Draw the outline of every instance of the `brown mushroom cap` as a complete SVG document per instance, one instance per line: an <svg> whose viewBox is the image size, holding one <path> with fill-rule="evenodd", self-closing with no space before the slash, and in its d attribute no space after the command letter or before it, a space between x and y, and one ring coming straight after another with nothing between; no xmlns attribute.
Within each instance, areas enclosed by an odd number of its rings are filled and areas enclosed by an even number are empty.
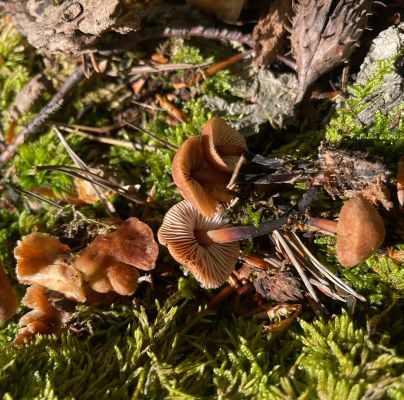
<svg viewBox="0 0 404 400"><path fill-rule="evenodd" d="M347 201L341 209L340 216L337 227L337 240L336 249L339 262L345 267L351 267L366 259L383 243L385 236L385 228L383 220L373 205L361 195L357 195Z"/></svg>
<svg viewBox="0 0 404 400"><path fill-rule="evenodd" d="M233 171L236 165L240 155L244 153L247 148L246 142L243 136L231 127L220 117L212 117L205 125L203 129L201 138L202 142L204 155L207 162L214 168L224 171Z"/></svg>
<svg viewBox="0 0 404 400"><path fill-rule="evenodd" d="M200 233L226 226L226 221L218 214L212 217L204 217L189 201L181 201L170 209L164 217L163 223L158 232L158 239L160 243L168 247L170 253L177 262L186 266L198 281L203 288L214 288L219 286L225 282L233 270L239 255L239 246L238 242L222 244L213 243L205 244L201 244L200 237Z"/></svg>
<svg viewBox="0 0 404 400"><path fill-rule="evenodd" d="M62 316L61 312L51 305L45 294L45 288L39 285L33 285L27 289L27 291L22 301L23 304L33 309L22 317L19 322L19 324L22 328L18 332L14 342L17 344L23 344L24 342L33 338L38 334L60 334L62 323Z"/></svg>
<svg viewBox="0 0 404 400"><path fill-rule="evenodd" d="M0 323L4 322L11 318L16 312L18 305L18 300L14 292L13 292L11 284L6 274L2 265L0 263Z"/></svg>
<svg viewBox="0 0 404 400"><path fill-rule="evenodd" d="M231 200L232 196L226 193L226 186L230 178L230 174L212 169L205 161L200 137L191 137L184 142L178 150L173 160L172 169L173 179L181 194L184 198L192 203L203 215L208 216L214 215L219 201L227 202Z"/></svg>
<svg viewBox="0 0 404 400"><path fill-rule="evenodd" d="M137 282L139 275L137 269L130 265L120 262L110 255L111 241L107 235L100 235L91 242L82 252L79 257L75 260L74 265L78 270L82 272L90 288L99 293L106 293L111 291L115 291L122 295L132 295L137 288Z"/></svg>
<svg viewBox="0 0 404 400"><path fill-rule="evenodd" d="M75 267L83 273L91 289L97 292L104 293L114 291L122 295L131 295L136 291L139 274L137 268L144 270L150 270L154 268L158 253L158 246L154 239L153 232L147 225L135 218L131 217L120 225L117 230L106 235L101 235L93 240L74 262Z"/></svg>
<svg viewBox="0 0 404 400"><path fill-rule="evenodd" d="M22 238L14 250L14 254L17 260L17 276L20 282L27 284L37 284L64 294L67 297L81 302L85 301L85 292L81 275L74 267L69 264L70 258L69 247L61 243L57 237L44 233L33 233Z"/></svg>
<svg viewBox="0 0 404 400"><path fill-rule="evenodd" d="M159 252L158 245L154 239L154 234L150 227L135 217L130 217L119 226L117 230L109 235L111 242L110 255L117 259L120 262L131 265L139 269L147 271L155 268L155 263Z"/></svg>

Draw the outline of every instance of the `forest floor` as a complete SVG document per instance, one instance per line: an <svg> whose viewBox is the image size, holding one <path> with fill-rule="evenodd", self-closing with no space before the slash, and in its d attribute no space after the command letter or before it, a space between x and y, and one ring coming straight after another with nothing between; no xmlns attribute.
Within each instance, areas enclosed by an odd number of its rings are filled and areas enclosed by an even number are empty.
<svg viewBox="0 0 404 400"><path fill-rule="evenodd" d="M404 33L402 1L377 7L377 16L340 21L350 1L342 0L325 17L312 12L313 1L303 1L293 10L283 10L280 1L273 1L267 10L254 6L254 0L231 25L175 1L176 23L187 16L204 29L156 34L156 20L142 22L151 31L134 31L123 39L108 31L104 42L91 42L92 50L85 49L81 37L74 41L56 35L54 44L39 45L41 31L33 27L28 35L36 50L19 31L21 20L4 12L0 25L0 260L19 304L14 313L7 309L5 295L0 296L0 394L6 399L402 399L404 395L404 327L403 306L404 284L404 72ZM238 169L231 168L232 186L222 186L232 201L218 201L217 210L238 231L241 251L233 268L220 283L209 284L176 260L161 243L157 258L145 269L118 257L116 263L137 266L133 292L126 296L100 268L95 279L88 271L77 272L78 261L93 240L109 238L129 217L135 217L151 228L155 239L169 209L184 199L173 181L172 162L183 142L200 135L213 116L222 118L244 137L248 151L245 157L237 153ZM347 268L336 246L337 237L313 226L318 218L338 219L343 205L359 196L379 217L384 235L377 249ZM306 28L320 20L329 24L319 36ZM46 304L27 299L28 284ZM76 272L80 278L81 300L72 290ZM349 244L350 255L360 238L370 236L368 228ZM333 30L338 46L328 41L327 30ZM282 27L279 41L274 42L274 26ZM98 289L96 278L106 284L109 289ZM292 22L278 19L282 9ZM130 253L122 241L120 255ZM367 8L369 2L361 0L357 7ZM148 251L154 240L141 244ZM24 259L37 265L22 266ZM116 257L109 248L105 257ZM351 50L350 38L358 45ZM284 221L272 229L266 227Z"/></svg>

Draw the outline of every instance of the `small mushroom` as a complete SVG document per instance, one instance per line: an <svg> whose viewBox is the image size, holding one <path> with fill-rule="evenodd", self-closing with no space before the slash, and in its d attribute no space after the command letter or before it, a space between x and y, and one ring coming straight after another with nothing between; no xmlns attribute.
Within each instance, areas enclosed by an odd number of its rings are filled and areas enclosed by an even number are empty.
<svg viewBox="0 0 404 400"><path fill-rule="evenodd" d="M158 239L160 243L167 247L170 253L174 259L188 268L203 288L213 288L218 287L224 283L233 270L239 255L239 246L238 242L219 244L212 241L207 235L208 231L227 226L226 222L221 215L217 214L212 217L203 216L189 201L183 201L173 206L166 214L163 223L158 232Z"/></svg>
<svg viewBox="0 0 404 400"><path fill-rule="evenodd" d="M11 284L4 269L0 263L0 323L4 322L11 318L16 312L18 305L18 300L14 292L13 292Z"/></svg>
<svg viewBox="0 0 404 400"><path fill-rule="evenodd" d="M226 22L234 22L238 19L246 1L247 0L188 0L188 4L189 4L206 12L215 14L217 18L222 20Z"/></svg>
<svg viewBox="0 0 404 400"><path fill-rule="evenodd" d="M362 196L359 195L352 198L345 203L341 210L337 228L337 255L340 262L344 267L351 267L368 258L374 251L378 249L383 242L385 237L385 226L383 220L373 205Z"/></svg>
<svg viewBox="0 0 404 400"><path fill-rule="evenodd" d="M220 117L213 117L204 126L201 137L204 155L207 162L216 169L224 171L233 171L236 165L240 155L244 154L247 148L246 142L243 136L231 127Z"/></svg>
<svg viewBox="0 0 404 400"><path fill-rule="evenodd" d="M106 293L111 291L115 291L122 295L131 295L136 291L139 274L138 270L132 266L118 261L110 255L111 241L107 235L100 235L91 242L82 252L79 257L75 260L74 265L78 270L82 272L90 288L99 293Z"/></svg>
<svg viewBox="0 0 404 400"><path fill-rule="evenodd" d="M28 288L26 293L21 303L33 309L22 317L18 324L22 327L18 332L14 342L16 344L21 344L34 338L38 334L60 334L62 325L62 313L54 307L51 304L45 294L45 287L38 285L33 285Z"/></svg>
<svg viewBox="0 0 404 400"><path fill-rule="evenodd" d="M119 261L130 265L142 270L148 271L155 268L155 264L158 254L159 249L154 237L153 232L149 226L138 219L134 217L129 218L120 225L116 231L110 234L111 244L110 254Z"/></svg>
<svg viewBox="0 0 404 400"><path fill-rule="evenodd" d="M309 221L309 225L314 226L322 230L336 233L337 237L336 249L339 262L345 267L349 268L354 266L366 259L378 249L383 242L385 237L385 228L383 220L371 202L360 195L356 195L347 201L341 209L338 221L332 221L324 219L317 219Z"/></svg>
<svg viewBox="0 0 404 400"><path fill-rule="evenodd" d="M200 137L191 137L184 142L178 150L173 160L172 169L173 180L184 199L189 201L205 216L212 216L216 213L216 209L219 202L231 202L232 196L226 192L226 186L231 177L230 173L215 169L208 165L205 160Z"/></svg>
<svg viewBox="0 0 404 400"><path fill-rule="evenodd" d="M14 250L14 254L17 260L17 277L21 283L30 284L38 284L50 289L63 293L68 298L81 302L85 302L85 291L81 274L70 264L71 255L68 246L61 243L57 237L44 233L33 233L22 238Z"/></svg>
<svg viewBox="0 0 404 400"><path fill-rule="evenodd" d="M122 295L131 295L136 291L139 274L137 268L144 270L150 270L154 268L156 259L158 255L158 246L154 239L152 230L145 224L137 219L132 217L127 220L120 225L117 230L106 235L101 235L94 239L81 253L79 257L75 260L74 265L78 270L82 272L91 289L97 292L104 293L114 291Z"/></svg>

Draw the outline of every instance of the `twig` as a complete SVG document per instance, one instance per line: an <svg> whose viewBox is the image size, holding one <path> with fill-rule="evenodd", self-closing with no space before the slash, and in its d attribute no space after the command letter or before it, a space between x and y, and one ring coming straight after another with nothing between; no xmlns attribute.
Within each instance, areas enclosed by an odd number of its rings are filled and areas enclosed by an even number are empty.
<svg viewBox="0 0 404 400"><path fill-rule="evenodd" d="M54 207L60 209L64 208L63 207L57 203L53 201L38 194L34 193L30 191L27 191L23 189L13 185L9 183L7 183L7 187L8 186L17 192L18 192L22 194L30 196L36 199L46 203L53 206Z"/></svg>
<svg viewBox="0 0 404 400"><path fill-rule="evenodd" d="M66 101L67 95L84 79L84 72L81 65L75 68L75 70L71 76L67 79L59 90L33 120L24 127L21 132L16 138L12 144L8 146L0 156L0 168L11 159L17 151L18 147L26 141L28 137L39 131L51 117L63 107Z"/></svg>
<svg viewBox="0 0 404 400"><path fill-rule="evenodd" d="M151 137L170 150L177 151L178 149L177 147L169 143L150 132L142 128L132 124L126 121L123 121L126 125Z"/></svg>
<svg viewBox="0 0 404 400"><path fill-rule="evenodd" d="M187 63L178 63L164 64L152 63L145 65L141 65L134 67L130 70L130 75L146 74L170 71L175 71L188 69L192 69L204 67L212 63L210 62L205 62L201 63L193 63L195 64Z"/></svg>
<svg viewBox="0 0 404 400"><path fill-rule="evenodd" d="M125 189L120 186L113 183L89 171L69 166L61 165L47 165L45 166L34 166L32 167L34 171L41 171L46 170L57 171L62 172L68 175L82 179L92 183L95 183L102 187L112 190L124 197L138 204L144 205L148 203L144 200L137 196L129 192ZM150 203L149 206L153 206Z"/></svg>
<svg viewBox="0 0 404 400"><path fill-rule="evenodd" d="M62 134L56 126L53 127L59 139L68 153L72 160L76 166L85 170L90 171L90 169L85 163L74 151L67 142ZM108 199L105 194L101 191L99 189L94 183L90 183L95 192L98 197L102 202L106 208L107 212L112 217L116 211L112 203Z"/></svg>
<svg viewBox="0 0 404 400"><path fill-rule="evenodd" d="M226 28L208 28L201 26L197 26L193 27L189 27L177 28L173 27L141 29L141 30L127 34L124 38L114 44L110 47L106 46L98 52L99 54L109 56L119 54L126 50L130 49L142 42L147 40L168 37L176 37L180 38L193 37L201 37L209 39L235 41L253 47L251 35L243 33L237 30L230 30Z"/></svg>
<svg viewBox="0 0 404 400"><path fill-rule="evenodd" d="M60 129L62 129L70 133L72 133L76 135L106 144L114 145L118 146L133 149L134 147L132 142L126 141L102 136L94 135L89 133L83 132L77 129L70 128L66 126L60 126Z"/></svg>

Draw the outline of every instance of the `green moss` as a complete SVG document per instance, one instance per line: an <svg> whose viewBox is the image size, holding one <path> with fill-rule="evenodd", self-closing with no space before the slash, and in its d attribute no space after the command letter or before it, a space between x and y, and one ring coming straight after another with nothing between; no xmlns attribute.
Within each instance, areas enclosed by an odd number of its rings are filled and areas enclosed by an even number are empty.
<svg viewBox="0 0 404 400"><path fill-rule="evenodd" d="M29 59L25 47L25 43L22 37L12 25L3 20L0 23L0 109L5 110L10 106L17 93L18 93L29 80L29 74L28 63Z"/></svg>
<svg viewBox="0 0 404 400"><path fill-rule="evenodd" d="M308 399L361 399L372 393L380 393L376 398L394 398L385 395L388 389L394 391L404 387L400 377L404 366L404 359L396 355L393 349L386 348L381 340L380 344L371 338L364 329L358 328L346 313L327 322L322 320L316 320L311 323L301 320L300 324L304 332L296 337L303 345L302 352L296 363L296 375L302 374L302 380L307 383L306 395Z"/></svg>
<svg viewBox="0 0 404 400"><path fill-rule="evenodd" d="M344 106L340 108L330 122L326 131L325 138L331 142L337 142L346 141L352 139L363 142L368 147L373 148L375 152L391 157L396 157L400 155L404 147L404 121L400 116L404 109L404 105L400 104L397 108L386 114L377 109L373 123L366 125L361 122L358 117L361 111L370 106L370 101L368 96L372 94L377 90L379 86L385 82L386 76L394 70L394 64L398 58L402 56L402 52L388 60L379 61L376 72L369 78L365 84L357 84L350 87L349 90L351 97L347 99ZM394 129L390 128L395 125Z"/></svg>
<svg viewBox="0 0 404 400"><path fill-rule="evenodd" d="M403 263L399 264L390 258L388 257L383 257L371 256L365 263L378 275L380 280L399 292L401 296L404 295L404 267Z"/></svg>
<svg viewBox="0 0 404 400"><path fill-rule="evenodd" d="M55 194L59 196L64 194L68 194L74 192L73 178L64 174L57 172L45 171L35 172L32 168L33 166L52 165L72 165L71 159L55 134L51 131L43 135L37 141L20 146L17 156L14 161L18 178L18 184L24 189L29 190L33 188L44 187L48 187L52 189ZM81 138L73 137L73 141L80 142Z"/></svg>

